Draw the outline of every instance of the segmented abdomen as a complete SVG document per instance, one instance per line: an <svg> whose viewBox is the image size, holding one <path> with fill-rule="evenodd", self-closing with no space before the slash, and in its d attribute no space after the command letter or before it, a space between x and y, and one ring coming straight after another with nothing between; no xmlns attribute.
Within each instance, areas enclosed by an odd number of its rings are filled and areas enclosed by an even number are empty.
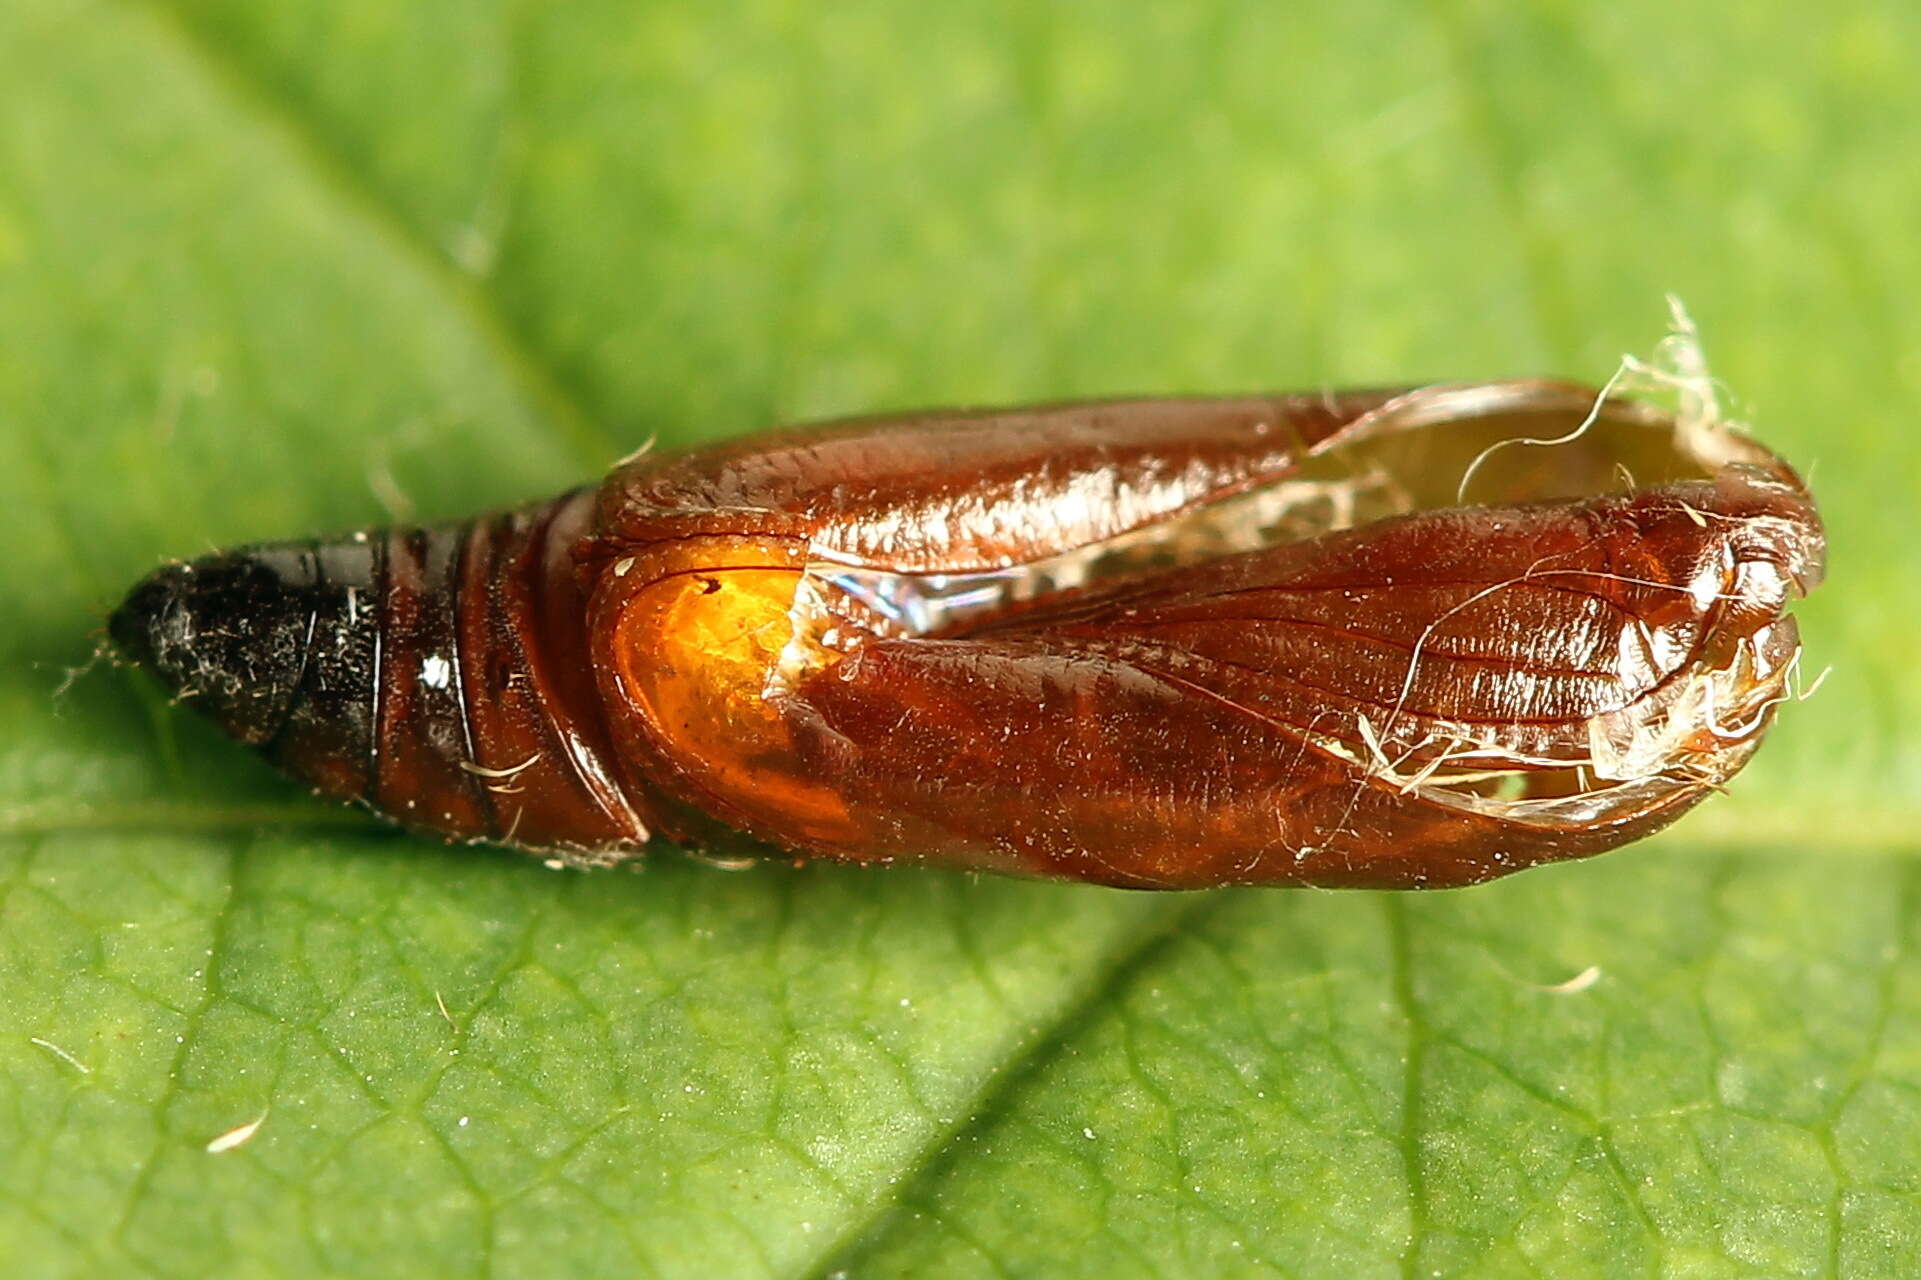
<svg viewBox="0 0 1921 1280"><path fill-rule="evenodd" d="M584 610L569 553L591 517L592 491L583 489L542 504L451 525L364 531L340 539L264 544L165 569L145 582L114 617L115 639L222 726L325 795L356 799L401 822L447 835L583 853L646 841L660 816L635 782L610 771L614 757L585 653Z"/></svg>

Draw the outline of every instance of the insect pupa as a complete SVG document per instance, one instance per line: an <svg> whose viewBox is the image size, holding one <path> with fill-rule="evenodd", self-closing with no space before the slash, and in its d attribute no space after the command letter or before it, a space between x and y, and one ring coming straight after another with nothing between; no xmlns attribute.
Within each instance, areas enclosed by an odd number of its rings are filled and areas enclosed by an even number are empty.
<svg viewBox="0 0 1921 1280"><path fill-rule="evenodd" d="M917 863L1149 888L1252 884L1394 887L1454 886L1612 848L1661 828L1728 781L1751 756L1792 685L1800 644L1786 607L1821 578L1824 535L1810 494L1788 465L1745 436L1648 403L1557 381L1517 380L1301 395L1126 400L856 419L629 459L598 485L465 522L252 546L162 568L133 589L109 625L116 646L225 729L322 794L355 800L417 832L518 847L588 865L631 859L653 838L702 847L738 831L793 854L864 863Z"/></svg>

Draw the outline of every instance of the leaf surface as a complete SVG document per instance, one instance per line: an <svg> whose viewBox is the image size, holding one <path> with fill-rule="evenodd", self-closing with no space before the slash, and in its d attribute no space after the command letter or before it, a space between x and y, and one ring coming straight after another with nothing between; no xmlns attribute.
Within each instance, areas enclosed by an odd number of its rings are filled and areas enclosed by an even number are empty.
<svg viewBox="0 0 1921 1280"><path fill-rule="evenodd" d="M1626 3L1095 6L702 4L9 0L0 23L0 507L12 515L0 593L0 1260L8 1274L1277 1275L1892 1275L1921 1270L1921 960L1916 957L1921 671L1912 660L1921 449L1901 412L1919 399L1921 16L1897 0L1748 5L1735 25L1686 6ZM1820 695L1791 709L1735 791L1646 846L1468 891L1418 896L1261 892L1159 897L927 873L772 867L738 875L673 857L599 876L408 840L302 796L128 673L86 664L117 593L159 559L239 541L462 513L574 484L647 439L691 443L779 421L913 405L1554 373L1597 380L1659 337L1664 291L1688 301L1742 416L1811 472L1832 528L1832 578L1802 612Z"/></svg>

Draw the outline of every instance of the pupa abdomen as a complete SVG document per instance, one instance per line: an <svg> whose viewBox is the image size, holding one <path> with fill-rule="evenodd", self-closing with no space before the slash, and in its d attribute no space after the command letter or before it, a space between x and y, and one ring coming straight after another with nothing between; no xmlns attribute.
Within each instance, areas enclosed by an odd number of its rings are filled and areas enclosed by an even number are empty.
<svg viewBox="0 0 1921 1280"><path fill-rule="evenodd" d="M645 843L655 828L617 770L593 680L584 665L584 609L570 554L591 519L592 491L575 491L544 505L497 513L459 524L362 531L340 539L265 544L164 568L135 589L113 619L113 639L231 733L325 795L356 800L407 825L453 838L581 851Z"/></svg>

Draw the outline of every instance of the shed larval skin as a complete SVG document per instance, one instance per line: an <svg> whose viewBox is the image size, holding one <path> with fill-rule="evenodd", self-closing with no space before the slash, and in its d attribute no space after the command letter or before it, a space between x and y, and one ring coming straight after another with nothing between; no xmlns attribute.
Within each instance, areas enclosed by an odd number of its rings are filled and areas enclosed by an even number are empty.
<svg viewBox="0 0 1921 1280"><path fill-rule="evenodd" d="M911 862L1149 888L1250 884L1406 887L1459 885L1612 848L1663 827L1740 770L1792 689L1800 645L1786 606L1820 579L1824 538L1810 495L1788 466L1745 437L1569 383L1510 381L1331 394L1097 402L867 419L754 435L710 449L630 459L597 489L456 525L255 547L164 569L136 588L112 622L117 643L235 734L326 794L355 798L415 829L609 863L634 855L653 836L702 845L738 829L791 853L865 863Z"/></svg>

